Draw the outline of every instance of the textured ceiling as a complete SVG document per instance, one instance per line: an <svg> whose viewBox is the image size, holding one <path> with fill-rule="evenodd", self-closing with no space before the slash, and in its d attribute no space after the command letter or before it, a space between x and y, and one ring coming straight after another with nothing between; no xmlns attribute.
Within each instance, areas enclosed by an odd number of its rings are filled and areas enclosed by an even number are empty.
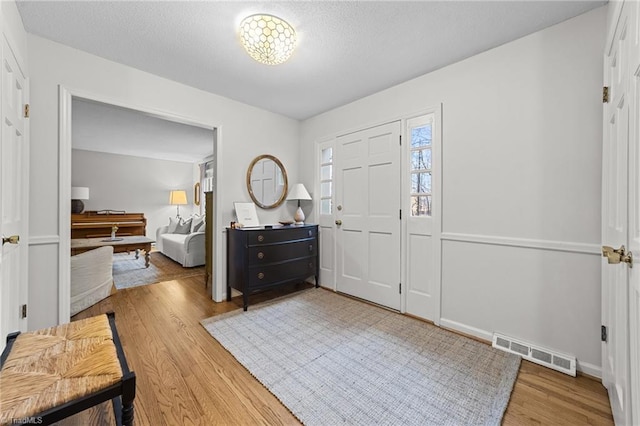
<svg viewBox="0 0 640 426"><path fill-rule="evenodd" d="M17 1L26 31L81 50L198 88L297 119L304 119L471 56L580 14L606 3L602 0L540 1L336 1L257 2L133 1ZM295 27L299 35L298 46L289 62L276 66L258 64L244 52L237 35L237 26L243 17L259 12L270 13L285 19Z"/></svg>

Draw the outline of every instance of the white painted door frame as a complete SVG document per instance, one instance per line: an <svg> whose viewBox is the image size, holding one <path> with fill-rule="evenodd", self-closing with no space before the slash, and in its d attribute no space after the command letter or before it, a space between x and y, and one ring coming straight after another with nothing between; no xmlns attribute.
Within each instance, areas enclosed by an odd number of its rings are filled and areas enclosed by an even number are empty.
<svg viewBox="0 0 640 426"><path fill-rule="evenodd" d="M214 218L215 226L208 226L208 231L213 235L212 266L214 272L212 288L212 299L216 301L222 301L225 288L222 265L215 259L222 259L225 248L223 239L218 231L224 229L221 210L223 189L219 183L219 178L222 174L222 126L211 122L204 122L188 117L139 105L135 105L117 99L59 85L59 92L59 233L59 297L58 320L60 324L70 321L70 211L72 132L72 99L75 97L135 110L163 119L202 128L213 129L217 137L214 144L214 158L215 164L214 175Z"/></svg>

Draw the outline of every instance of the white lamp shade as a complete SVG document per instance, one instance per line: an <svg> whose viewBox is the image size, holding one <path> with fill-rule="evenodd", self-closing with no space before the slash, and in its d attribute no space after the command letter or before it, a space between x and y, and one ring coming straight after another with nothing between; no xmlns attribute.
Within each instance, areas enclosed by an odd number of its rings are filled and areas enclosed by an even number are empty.
<svg viewBox="0 0 640 426"><path fill-rule="evenodd" d="M89 198L89 188L87 187L72 187L71 190L71 199L74 200L88 200Z"/></svg>
<svg viewBox="0 0 640 426"><path fill-rule="evenodd" d="M169 201L171 205L186 205L187 203L187 195L185 190L173 190L171 191L170 192L170 201Z"/></svg>
<svg viewBox="0 0 640 426"><path fill-rule="evenodd" d="M312 199L310 195L306 189L303 184L299 183L294 185L288 195L287 200L310 200Z"/></svg>

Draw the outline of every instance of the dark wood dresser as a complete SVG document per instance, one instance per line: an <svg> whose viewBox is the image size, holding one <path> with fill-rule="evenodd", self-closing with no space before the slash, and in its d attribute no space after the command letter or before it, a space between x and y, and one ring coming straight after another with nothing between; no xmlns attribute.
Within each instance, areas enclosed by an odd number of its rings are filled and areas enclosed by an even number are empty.
<svg viewBox="0 0 640 426"><path fill-rule="evenodd" d="M227 300L231 300L231 288L241 291L243 295L243 307L246 312L248 305L248 298L250 294L279 285L294 282L301 282L313 275L317 288L319 275L318 225L304 225L276 226L272 228L258 227L233 229L227 227Z"/></svg>

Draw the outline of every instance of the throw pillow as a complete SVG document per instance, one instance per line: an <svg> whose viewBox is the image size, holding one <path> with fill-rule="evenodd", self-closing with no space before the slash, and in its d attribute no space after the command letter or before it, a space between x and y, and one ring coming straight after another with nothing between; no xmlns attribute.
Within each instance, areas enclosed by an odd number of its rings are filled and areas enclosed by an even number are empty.
<svg viewBox="0 0 640 426"><path fill-rule="evenodd" d="M176 228L175 232L173 233L180 234L189 234L191 230L192 219L191 218L185 221L181 221Z"/></svg>
<svg viewBox="0 0 640 426"><path fill-rule="evenodd" d="M204 216L202 216L194 215L192 219L191 229L191 233L204 231Z"/></svg>
<svg viewBox="0 0 640 426"><path fill-rule="evenodd" d="M168 230L167 232L170 233L176 233L176 230L178 226L180 223L180 219L171 217L170 216Z"/></svg>

